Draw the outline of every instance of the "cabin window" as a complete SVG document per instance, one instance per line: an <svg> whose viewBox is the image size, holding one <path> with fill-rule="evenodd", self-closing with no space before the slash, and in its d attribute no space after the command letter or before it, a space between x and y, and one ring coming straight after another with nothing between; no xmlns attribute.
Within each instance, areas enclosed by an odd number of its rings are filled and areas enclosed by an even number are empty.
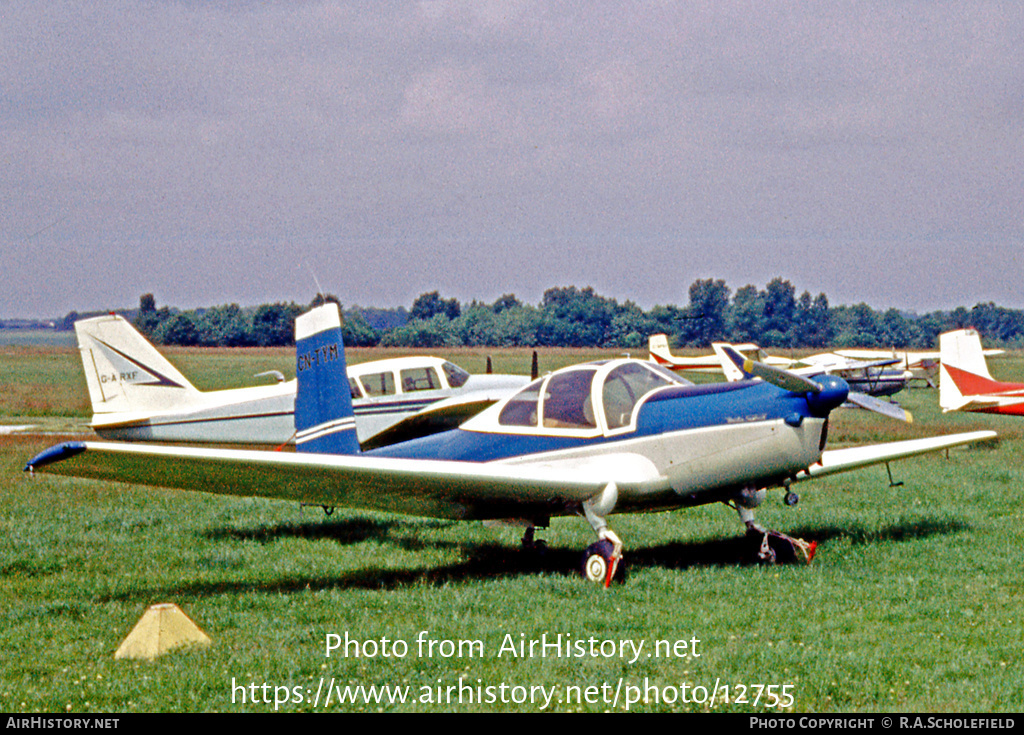
<svg viewBox="0 0 1024 735"><path fill-rule="evenodd" d="M650 391L676 382L656 373L637 363L626 363L613 369L605 379L602 394L603 406L609 429L621 428L628 425L631 421L633 411L638 401Z"/></svg>
<svg viewBox="0 0 1024 735"><path fill-rule="evenodd" d="M402 388L403 392L410 392L426 390L437 390L441 388L438 376L433 367L426 367L422 368L414 368L402 370L400 373Z"/></svg>
<svg viewBox="0 0 1024 735"><path fill-rule="evenodd" d="M392 395L396 393L395 389L394 374L391 372L383 372L379 373L369 374L360 377L360 382L365 392L368 396L373 396Z"/></svg>
<svg viewBox="0 0 1024 735"><path fill-rule="evenodd" d="M362 394L360 390L359 386L355 378L350 377L349 379L350 391L352 399L357 399L362 398Z"/></svg>
<svg viewBox="0 0 1024 735"><path fill-rule="evenodd" d="M552 375L548 381L543 409L543 427L550 428L590 429L596 428L596 424L591 396L591 387L595 374L595 370L574 370Z"/></svg>
<svg viewBox="0 0 1024 735"><path fill-rule="evenodd" d="M538 419L538 406L542 381L538 380L532 383L511 398L502 409L498 419L499 426L511 426L536 427Z"/></svg>
<svg viewBox="0 0 1024 735"><path fill-rule="evenodd" d="M470 376L464 369L450 362L445 361L442 365L442 369L448 381L449 387L454 388L459 388L467 382Z"/></svg>

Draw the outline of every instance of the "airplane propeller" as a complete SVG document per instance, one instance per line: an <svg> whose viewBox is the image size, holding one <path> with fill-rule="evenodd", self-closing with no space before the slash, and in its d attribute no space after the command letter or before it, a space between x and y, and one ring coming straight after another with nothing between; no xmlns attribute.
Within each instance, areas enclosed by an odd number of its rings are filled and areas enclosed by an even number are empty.
<svg viewBox="0 0 1024 735"><path fill-rule="evenodd" d="M726 353L746 374L759 378L778 387L791 392L820 394L824 389L823 385L799 374L774 366L744 358L733 350L726 348ZM849 391L846 400L860 407L888 417L910 423L914 420L911 413L897 404L881 400L860 392Z"/></svg>

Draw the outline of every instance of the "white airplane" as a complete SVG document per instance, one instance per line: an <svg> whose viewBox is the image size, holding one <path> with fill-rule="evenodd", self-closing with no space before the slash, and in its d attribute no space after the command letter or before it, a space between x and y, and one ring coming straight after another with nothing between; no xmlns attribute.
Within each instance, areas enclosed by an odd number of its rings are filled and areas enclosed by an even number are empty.
<svg viewBox="0 0 1024 735"><path fill-rule="evenodd" d="M891 368L897 361L893 358L865 361L842 356L837 353L821 353L797 359L766 355L758 345L750 343L737 345L721 342L712 343L718 373L722 372L728 381L738 380L744 377L742 367L723 353L723 347L729 347L746 359L806 375L822 373L835 374L843 378L855 392L872 396L889 396L904 388L911 375L907 370ZM655 337L663 337L664 335L651 336L651 360L676 370L671 361L699 360L706 364L707 357L693 358L681 358L673 356L668 350L667 342L658 342L658 353L655 361Z"/></svg>
<svg viewBox="0 0 1024 735"><path fill-rule="evenodd" d="M544 376L450 431L369 451L361 451L346 373L338 307L328 303L296 319L296 453L120 443L71 442L51 447L27 462L26 471L170 487L239 496L260 496L332 506L368 509L461 520L499 520L527 526L524 545L554 516L584 516L599 539L583 553L583 576L607 586L622 574L623 542L608 524L611 513L656 512L720 502L736 509L747 530L753 556L764 561L811 560L815 545L758 526L752 514L771 488L783 488L795 503L790 485L809 479L994 437L996 432L986 431L825 451L825 428L830 412L847 400L848 385L838 376L820 375L809 379L766 366L765 379L696 386L646 361L625 358L570 366Z"/></svg>
<svg viewBox="0 0 1024 735"><path fill-rule="evenodd" d="M1011 383L998 381L993 378L988 368L978 332L972 329L951 331L940 335L940 405L944 412L955 411L967 411L1013 415L1024 415L1024 383Z"/></svg>
<svg viewBox="0 0 1024 735"><path fill-rule="evenodd" d="M840 357L869 362L880 361L891 361L889 369L909 373L909 380L923 381L927 386L934 388L938 386L938 373L940 358L940 353L936 351L911 351L864 349L839 349L834 352Z"/></svg>
<svg viewBox="0 0 1024 735"><path fill-rule="evenodd" d="M838 374L859 392L873 396L892 395L903 388L911 374L904 369L893 369L898 360L894 357L881 357L871 360L854 359L839 353L821 353L798 359L767 355L761 347L752 343L729 345L743 357L776 367L803 372L824 372ZM728 380L738 380L743 372L735 366L716 349L714 355L689 358L673 355L670 350L666 334L650 335L649 342L650 361L679 372L695 371L724 373ZM729 343L713 343L712 347L725 345Z"/></svg>
<svg viewBox="0 0 1024 735"><path fill-rule="evenodd" d="M683 373L696 372L723 373L723 367L720 356L716 354L693 357L686 357L674 355L669 347L667 335L663 334L656 334L649 337L649 361L668 369ZM758 345L752 343L734 344L733 348L745 357L770 364L780 366L787 366L791 361L785 358L767 357Z"/></svg>
<svg viewBox="0 0 1024 735"><path fill-rule="evenodd" d="M92 427L102 438L133 441L268 444L279 445L294 441L294 409L296 381L286 381L280 372L270 371L278 380L274 384L214 391L199 391L123 317L111 315L77 321L75 327L93 411ZM355 408L358 436L365 449L448 429L529 382L528 376L498 375L471 375L457 365L437 357L415 356L367 362L348 368L348 383Z"/></svg>
<svg viewBox="0 0 1024 735"><path fill-rule="evenodd" d="M839 355L861 360L875 360L894 359L898 361L892 366L911 372L913 379L925 381L929 387L938 387L939 367L941 360L941 351L936 351L860 350L842 349L835 352ZM991 348L983 350L983 356L992 356L1003 354L1004 350Z"/></svg>

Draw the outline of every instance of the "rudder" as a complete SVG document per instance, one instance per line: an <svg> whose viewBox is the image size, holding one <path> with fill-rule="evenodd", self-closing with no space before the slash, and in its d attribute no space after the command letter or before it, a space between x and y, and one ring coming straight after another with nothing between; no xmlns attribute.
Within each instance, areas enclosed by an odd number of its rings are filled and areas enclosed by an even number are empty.
<svg viewBox="0 0 1024 735"><path fill-rule="evenodd" d="M337 304L330 302L296 318L296 365L297 387L295 411L296 450L300 452L331 454L354 454L359 452L359 448L341 330L340 313Z"/></svg>

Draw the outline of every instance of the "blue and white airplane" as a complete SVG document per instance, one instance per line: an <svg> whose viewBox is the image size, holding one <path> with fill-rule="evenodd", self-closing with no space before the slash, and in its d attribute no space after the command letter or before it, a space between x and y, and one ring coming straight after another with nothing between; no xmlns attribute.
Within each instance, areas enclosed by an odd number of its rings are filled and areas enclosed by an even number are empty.
<svg viewBox="0 0 1024 735"><path fill-rule="evenodd" d="M278 378L274 384L210 391L200 391L123 317L114 314L76 321L75 328L93 412L92 429L106 440L279 445L295 441L294 409L296 382L276 371L260 374ZM472 375L445 359L429 356L412 356L373 361L351 366L348 370L348 382L355 409L358 437L366 449L451 428L529 382L529 377L513 375Z"/></svg>
<svg viewBox="0 0 1024 735"><path fill-rule="evenodd" d="M73 442L51 447L28 462L26 471L179 488L239 496L261 496L339 507L360 508L451 519L512 521L527 527L524 544L554 516L583 515L599 539L584 554L584 577L609 585L621 568L623 543L609 525L611 513L660 511L721 502L736 508L762 561L811 559L815 546L760 527L752 514L770 488L786 488L803 480L994 437L995 432L985 431L837 450L824 450L828 415L846 400L849 386L838 376L821 375L808 379L781 372L783 388L770 382L777 374L769 370L759 379L697 386L650 362L621 358L567 367L538 379L453 430L369 451L360 451L336 305L327 304L297 318L296 449L295 453L113 443Z"/></svg>

